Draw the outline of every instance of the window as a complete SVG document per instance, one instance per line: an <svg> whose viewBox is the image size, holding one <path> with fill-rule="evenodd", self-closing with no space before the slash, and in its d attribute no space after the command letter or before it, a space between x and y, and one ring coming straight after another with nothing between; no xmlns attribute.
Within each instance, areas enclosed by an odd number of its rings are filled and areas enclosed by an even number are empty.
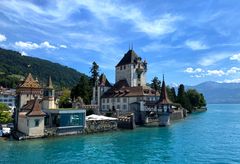
<svg viewBox="0 0 240 164"><path fill-rule="evenodd" d="M105 105L102 105L102 109L105 109Z"/></svg>
<svg viewBox="0 0 240 164"><path fill-rule="evenodd" d="M115 99L113 97L112 100L113 104L115 101Z"/></svg>
<svg viewBox="0 0 240 164"><path fill-rule="evenodd" d="M126 103L127 101L127 99L125 98L123 98L123 102Z"/></svg>
<svg viewBox="0 0 240 164"><path fill-rule="evenodd" d="M120 66L120 70L122 70L122 66Z"/></svg>
<svg viewBox="0 0 240 164"><path fill-rule="evenodd" d="M109 99L107 99L107 103L109 103Z"/></svg>
<svg viewBox="0 0 240 164"><path fill-rule="evenodd" d="M103 99L102 102L105 103L105 99Z"/></svg>
<svg viewBox="0 0 240 164"><path fill-rule="evenodd" d="M117 102L120 102L120 98L117 98Z"/></svg>
<svg viewBox="0 0 240 164"><path fill-rule="evenodd" d="M126 66L124 64L124 69L126 69Z"/></svg>
<svg viewBox="0 0 240 164"><path fill-rule="evenodd" d="M29 126L29 120L27 120L27 126Z"/></svg>
<svg viewBox="0 0 240 164"><path fill-rule="evenodd" d="M7 96L9 95L4 95L5 98L9 97Z"/></svg>
<svg viewBox="0 0 240 164"><path fill-rule="evenodd" d="M38 127L39 125L40 120L39 119L35 119L35 127Z"/></svg>
<svg viewBox="0 0 240 164"><path fill-rule="evenodd" d="M124 111L125 110L127 109L127 105L124 104L123 107Z"/></svg>
<svg viewBox="0 0 240 164"><path fill-rule="evenodd" d="M117 109L120 109L120 105L117 105Z"/></svg>

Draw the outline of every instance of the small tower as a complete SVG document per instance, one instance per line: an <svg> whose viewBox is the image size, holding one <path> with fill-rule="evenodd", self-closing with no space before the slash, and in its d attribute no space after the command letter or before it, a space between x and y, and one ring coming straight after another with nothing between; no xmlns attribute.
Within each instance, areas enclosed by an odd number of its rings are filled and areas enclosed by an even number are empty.
<svg viewBox="0 0 240 164"><path fill-rule="evenodd" d="M50 75L48 81L46 88L44 90L43 104L41 105L43 105L42 108L45 109L52 109L56 108L54 97L55 93L52 82L51 77Z"/></svg>
<svg viewBox="0 0 240 164"><path fill-rule="evenodd" d="M163 74L163 79L162 84L160 97L159 101L157 103L157 109L160 109L157 111L161 110L160 111L159 117L160 121L159 125L161 126L165 126L170 124L170 113L174 112L173 111L172 107L173 103L171 100L169 100L167 93L164 77L164 76Z"/></svg>
<svg viewBox="0 0 240 164"><path fill-rule="evenodd" d="M15 127L17 127L18 119L18 114L20 110L23 106L27 104L27 102L35 99L36 98L41 98L43 93L42 89L38 81L39 80L34 80L30 72L28 75L17 88L16 91L17 96L16 101L16 108L14 112L14 121Z"/></svg>

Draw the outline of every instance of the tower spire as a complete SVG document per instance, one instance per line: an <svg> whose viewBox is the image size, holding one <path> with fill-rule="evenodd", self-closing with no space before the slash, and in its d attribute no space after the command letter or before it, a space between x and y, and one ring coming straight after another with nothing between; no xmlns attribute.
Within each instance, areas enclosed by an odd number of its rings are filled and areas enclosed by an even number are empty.
<svg viewBox="0 0 240 164"><path fill-rule="evenodd" d="M51 76L49 76L48 83L47 87L49 88L53 88L53 86Z"/></svg>

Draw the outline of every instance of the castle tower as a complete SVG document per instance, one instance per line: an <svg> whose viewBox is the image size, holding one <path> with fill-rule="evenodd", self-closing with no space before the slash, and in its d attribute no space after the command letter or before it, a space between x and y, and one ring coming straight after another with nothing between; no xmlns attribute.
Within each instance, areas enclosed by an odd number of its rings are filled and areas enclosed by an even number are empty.
<svg viewBox="0 0 240 164"><path fill-rule="evenodd" d="M121 80L126 80L130 87L141 86L146 86L146 78L147 66L147 62L142 60L134 51L135 50L130 49L124 56L116 66L115 68L116 76L116 82L120 81Z"/></svg>
<svg viewBox="0 0 240 164"><path fill-rule="evenodd" d="M42 108L45 109L52 109L56 108L54 97L55 97L55 93L52 82L51 77L50 75L49 77L47 86L44 90L44 95L42 105L43 105Z"/></svg>
<svg viewBox="0 0 240 164"><path fill-rule="evenodd" d="M26 101L33 100L35 97L40 98L42 95L42 89L38 81L39 80L34 80L30 72L29 74L25 79L22 84L19 85L16 90L17 96L17 108L19 109L24 105L28 102Z"/></svg>

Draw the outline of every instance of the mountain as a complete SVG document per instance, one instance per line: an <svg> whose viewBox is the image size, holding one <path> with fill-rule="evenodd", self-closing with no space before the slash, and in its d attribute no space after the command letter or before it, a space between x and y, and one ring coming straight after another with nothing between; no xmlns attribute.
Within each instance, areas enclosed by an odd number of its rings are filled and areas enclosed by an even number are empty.
<svg viewBox="0 0 240 164"><path fill-rule="evenodd" d="M205 98L207 101L207 103L229 103L227 104L234 103L240 103L240 83L220 83L209 81L208 81L195 86L186 86L186 89L192 88L195 89L204 94Z"/></svg>
<svg viewBox="0 0 240 164"><path fill-rule="evenodd" d="M28 73L32 73L33 76L38 78L39 82L42 84L46 84L48 77L51 76L53 82L55 87L57 88L61 88L65 87L67 88L71 88L75 85L76 85L82 75L87 76L73 69L66 66L65 66L45 60L33 57L25 56L22 55L18 52L10 50L8 50L0 48L0 86L6 87L15 88L18 83L19 83L20 79L24 78Z"/></svg>

